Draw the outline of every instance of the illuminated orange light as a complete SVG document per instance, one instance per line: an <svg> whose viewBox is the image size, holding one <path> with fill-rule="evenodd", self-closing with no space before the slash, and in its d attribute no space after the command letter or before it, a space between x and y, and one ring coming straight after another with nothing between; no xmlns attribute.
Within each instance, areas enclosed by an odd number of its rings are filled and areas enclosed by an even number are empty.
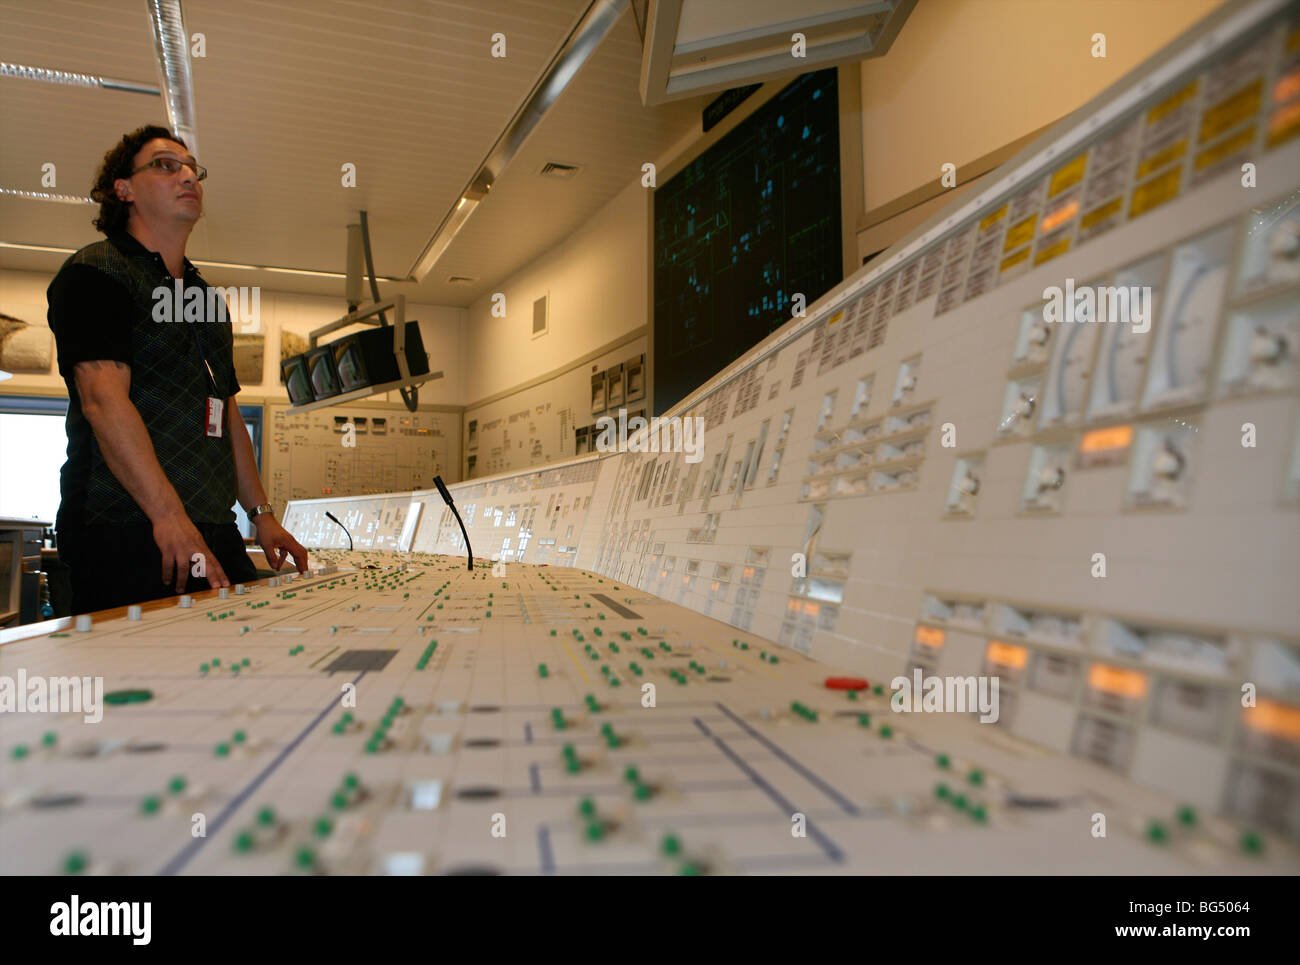
<svg viewBox="0 0 1300 965"><path fill-rule="evenodd" d="M991 641L988 645L986 656L989 661L995 664L1019 670L1024 668L1027 662L1028 652L1026 648L997 641Z"/></svg>
<svg viewBox="0 0 1300 965"><path fill-rule="evenodd" d="M1095 664L1089 669L1088 682L1093 689L1119 696L1137 699L1145 694L1147 683L1145 675L1137 671L1120 669L1101 664Z"/></svg>
<svg viewBox="0 0 1300 965"><path fill-rule="evenodd" d="M1300 100L1277 110L1269 121L1267 144L1273 146L1287 139L1293 134L1296 127L1300 125Z"/></svg>
<svg viewBox="0 0 1300 965"><path fill-rule="evenodd" d="M1300 707L1289 706L1268 700L1260 699L1254 708L1246 708L1243 714L1243 721L1252 730L1275 737L1279 737L1300 742Z"/></svg>
<svg viewBox="0 0 1300 965"><path fill-rule="evenodd" d="M941 629L918 625L915 632L915 642L934 648L938 648L943 646L945 639L945 632Z"/></svg>
<svg viewBox="0 0 1300 965"><path fill-rule="evenodd" d="M1300 93L1300 68L1295 68L1278 78L1274 85L1272 99L1275 104L1285 102Z"/></svg>
<svg viewBox="0 0 1300 965"><path fill-rule="evenodd" d="M1074 217L1080 208L1079 201L1075 199L1057 209L1043 218L1040 228L1040 233L1047 233Z"/></svg>
<svg viewBox="0 0 1300 965"><path fill-rule="evenodd" d="M1133 427L1129 425L1122 425L1101 429L1093 430L1084 434L1080 443L1080 453L1091 453L1126 448L1131 444L1133 436Z"/></svg>
<svg viewBox="0 0 1300 965"><path fill-rule="evenodd" d="M818 614L820 608L818 603L808 601L803 604L803 610L806 615L814 616Z"/></svg>

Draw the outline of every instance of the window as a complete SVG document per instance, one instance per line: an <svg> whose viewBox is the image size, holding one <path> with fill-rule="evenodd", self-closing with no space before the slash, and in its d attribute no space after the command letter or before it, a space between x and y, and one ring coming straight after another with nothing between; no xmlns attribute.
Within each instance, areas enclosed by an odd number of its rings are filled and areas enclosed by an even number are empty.
<svg viewBox="0 0 1300 965"><path fill-rule="evenodd" d="M0 398L0 515L19 518L55 519L60 501L60 470L66 459L66 437L64 428L67 400L19 397Z"/></svg>

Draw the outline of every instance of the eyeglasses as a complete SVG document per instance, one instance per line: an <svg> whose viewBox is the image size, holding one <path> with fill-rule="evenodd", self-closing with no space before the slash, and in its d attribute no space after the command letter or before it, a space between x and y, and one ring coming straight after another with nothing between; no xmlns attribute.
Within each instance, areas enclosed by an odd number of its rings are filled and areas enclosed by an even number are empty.
<svg viewBox="0 0 1300 965"><path fill-rule="evenodd" d="M131 172L132 176L148 168L156 168L169 174L175 174L185 167L189 167L194 172L196 181L202 181L206 179L208 172L206 168L196 162L185 162L174 158L162 157L150 161Z"/></svg>

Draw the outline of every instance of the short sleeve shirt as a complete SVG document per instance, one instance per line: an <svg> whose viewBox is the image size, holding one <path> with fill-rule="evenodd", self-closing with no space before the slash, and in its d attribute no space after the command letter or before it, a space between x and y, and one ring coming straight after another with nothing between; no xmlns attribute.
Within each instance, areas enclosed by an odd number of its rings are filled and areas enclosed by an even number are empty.
<svg viewBox="0 0 1300 965"><path fill-rule="evenodd" d="M232 523L237 490L231 441L225 429L219 439L205 433L206 400L209 396L227 400L240 390L233 366L233 330L221 291L211 288L187 259L182 280L171 277L159 253L150 251L124 230L75 252L63 265L47 290L49 325L56 339L59 369L69 392L67 461L61 471L60 527L75 528L97 524L149 522L146 514L110 471L81 405L73 370L80 361L120 361L131 368L129 397L144 422L160 465L195 523Z"/></svg>

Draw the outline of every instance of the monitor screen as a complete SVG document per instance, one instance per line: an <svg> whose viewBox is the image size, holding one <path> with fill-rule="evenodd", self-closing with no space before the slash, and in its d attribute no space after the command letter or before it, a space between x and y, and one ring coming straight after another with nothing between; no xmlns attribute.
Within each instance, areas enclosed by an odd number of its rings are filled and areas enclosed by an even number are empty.
<svg viewBox="0 0 1300 965"><path fill-rule="evenodd" d="M291 404L296 405L302 405L313 401L314 397L311 389L305 356L299 355L282 361L282 376L287 388Z"/></svg>
<svg viewBox="0 0 1300 965"><path fill-rule="evenodd" d="M316 400L331 397L340 393L338 377L334 367L333 352L329 347L322 347L307 353L307 363L313 395Z"/></svg>
<svg viewBox="0 0 1300 965"><path fill-rule="evenodd" d="M349 336L332 344L338 374L343 391L350 391L368 386L370 384L364 359L359 340L356 336Z"/></svg>
<svg viewBox="0 0 1300 965"><path fill-rule="evenodd" d="M653 298L653 414L661 414L791 318L798 304L809 305L843 279L837 71L833 68L804 75L793 81L654 192Z"/></svg>

